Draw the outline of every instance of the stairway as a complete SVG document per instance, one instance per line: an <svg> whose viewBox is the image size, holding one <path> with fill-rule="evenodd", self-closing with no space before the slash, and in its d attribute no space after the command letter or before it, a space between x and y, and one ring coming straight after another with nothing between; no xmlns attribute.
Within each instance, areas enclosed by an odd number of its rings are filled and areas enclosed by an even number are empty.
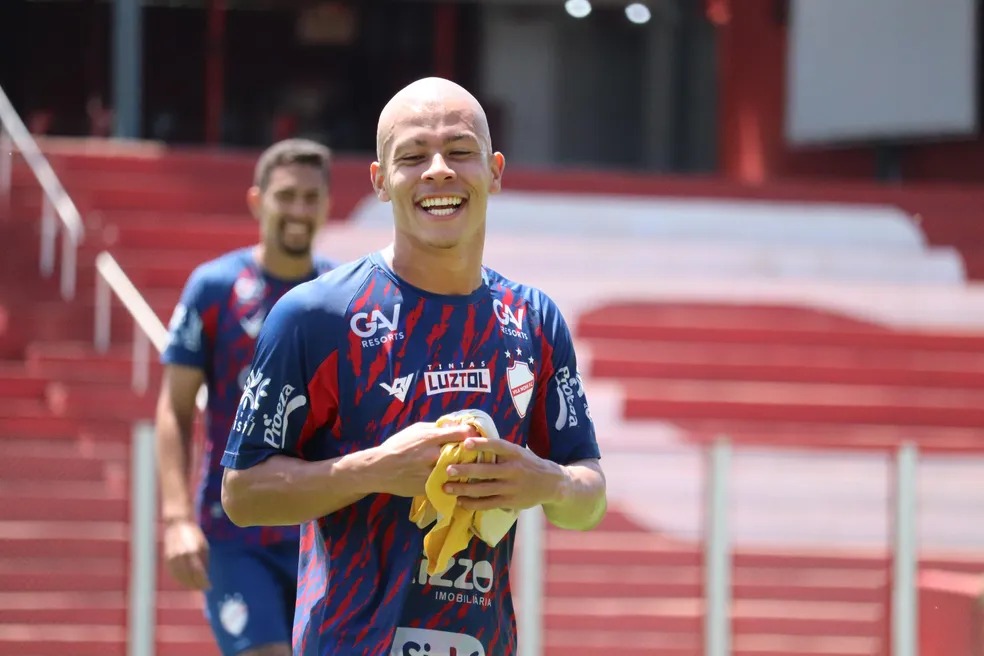
<svg viewBox="0 0 984 656"><path fill-rule="evenodd" d="M915 439L923 450L983 452L984 444L984 333L931 332L884 327L805 307L670 303L604 305L579 317L577 333L591 349L590 377L619 380L625 388L624 412L628 418L670 420L692 440L705 442L723 431L741 443L764 445L821 446L849 449L892 448L905 439Z"/></svg>
<svg viewBox="0 0 984 656"><path fill-rule="evenodd" d="M87 221L87 240L79 254L78 297L70 304L61 303L54 283L37 277L39 193L23 167L15 168L15 192L9 212L0 211L8 255L0 265L0 551L0 656L125 654L128 526L128 451L132 421L151 417L156 384L141 398L130 390L132 324L117 304L112 315L113 348L101 355L92 349L94 255L108 247L160 317L166 320L192 267L212 256L255 241L256 227L242 207L255 155L136 148L107 156L72 142L45 144L60 177ZM589 377L625 385L625 414L637 421L658 418L681 426L691 443L702 443L721 429L746 442L868 448L895 445L902 433L923 435L929 448L973 450L980 436L980 406L972 404L983 388L978 337L937 338L894 331L793 308L743 308L618 304L571 318L578 338L591 350ZM620 509L617 499L600 530L585 534L552 531L547 535L546 656L601 654L696 656L702 652L701 552L693 541L659 534ZM881 656L886 629L887 566L884 554L868 551L743 549L735 555L733 620L735 656ZM215 655L196 595L176 590L166 575L159 572L158 654ZM368 190L362 160L339 160L334 171L333 219L346 218ZM978 565L970 557L949 566L971 570ZM155 384L160 372L155 364L150 379Z"/></svg>

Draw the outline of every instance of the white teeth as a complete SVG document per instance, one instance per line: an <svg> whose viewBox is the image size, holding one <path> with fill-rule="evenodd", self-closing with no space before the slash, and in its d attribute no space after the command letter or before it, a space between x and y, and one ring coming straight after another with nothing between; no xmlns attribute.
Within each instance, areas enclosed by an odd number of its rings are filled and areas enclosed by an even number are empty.
<svg viewBox="0 0 984 656"><path fill-rule="evenodd" d="M420 203L421 206L426 208L433 207L457 207L462 203L463 199L459 197L433 197L423 199Z"/></svg>
<svg viewBox="0 0 984 656"><path fill-rule="evenodd" d="M447 216L452 214L457 210L454 208L430 208L426 210L431 214L439 216Z"/></svg>
<svg viewBox="0 0 984 656"><path fill-rule="evenodd" d="M289 222L284 224L283 231L285 234L302 236L308 234L310 229L306 224L295 222Z"/></svg>

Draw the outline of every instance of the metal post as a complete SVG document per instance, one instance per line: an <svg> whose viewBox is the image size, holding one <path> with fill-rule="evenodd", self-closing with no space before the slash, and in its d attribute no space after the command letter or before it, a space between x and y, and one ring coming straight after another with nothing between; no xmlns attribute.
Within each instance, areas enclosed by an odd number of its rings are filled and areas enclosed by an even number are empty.
<svg viewBox="0 0 984 656"><path fill-rule="evenodd" d="M128 607L128 656L154 656L155 650L156 547L157 489L153 424L144 421L134 424L132 436L130 482L131 491L130 496L131 502L130 581Z"/></svg>
<svg viewBox="0 0 984 656"><path fill-rule="evenodd" d="M75 294L77 267L77 244L75 235L68 230L64 230L62 234L61 286L61 294L64 301L72 300Z"/></svg>
<svg viewBox="0 0 984 656"><path fill-rule="evenodd" d="M914 443L904 443L898 450L896 464L895 515L895 535L892 598L892 656L917 656L918 646L918 605L917 582L918 554L916 518L917 506L917 485L918 451Z"/></svg>
<svg viewBox="0 0 984 656"><path fill-rule="evenodd" d="M142 68L143 60L141 0L115 0L113 14L113 87L114 135L119 138L141 138L141 120Z"/></svg>
<svg viewBox="0 0 984 656"><path fill-rule="evenodd" d="M94 344L98 352L105 353L108 349L110 344L111 330L111 297L109 284L97 268L95 288L95 309Z"/></svg>
<svg viewBox="0 0 984 656"><path fill-rule="evenodd" d="M45 277L50 277L54 270L55 244L58 228L56 218L52 204L46 193L42 189L41 243L40 248L40 272Z"/></svg>
<svg viewBox="0 0 984 656"><path fill-rule="evenodd" d="M519 627L518 646L518 656L543 656L543 607L546 537L546 530L543 513L538 507L520 512L518 520L518 535L520 555L519 572L521 585L519 591L519 607L521 614L521 623Z"/></svg>
<svg viewBox="0 0 984 656"><path fill-rule="evenodd" d="M728 500L731 448L727 438L719 437L711 449L707 491L705 555L705 644L705 656L729 656L731 652L730 611L730 546L728 520Z"/></svg>
<svg viewBox="0 0 984 656"><path fill-rule="evenodd" d="M132 365L132 388L138 394L143 395L146 391L148 386L149 372L150 342L148 337L140 326L134 320L134 331Z"/></svg>

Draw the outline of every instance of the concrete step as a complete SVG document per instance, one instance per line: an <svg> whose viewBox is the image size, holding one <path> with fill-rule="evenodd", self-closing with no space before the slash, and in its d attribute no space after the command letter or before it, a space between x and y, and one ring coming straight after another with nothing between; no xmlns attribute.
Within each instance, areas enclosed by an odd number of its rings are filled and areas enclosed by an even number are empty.
<svg viewBox="0 0 984 656"><path fill-rule="evenodd" d="M984 393L972 390L825 385L821 384L708 381L647 381L636 382L626 388L624 412L628 419L701 419L866 424L974 428L984 425Z"/></svg>
<svg viewBox="0 0 984 656"><path fill-rule="evenodd" d="M127 655L126 634L122 625L84 625L9 624L0 626L0 653L22 656L121 656ZM219 656L208 627L161 627L158 632L156 647L157 656Z"/></svg>
<svg viewBox="0 0 984 656"><path fill-rule="evenodd" d="M634 599L659 598L698 598L702 595L704 571L699 567L671 566L596 566L588 569L575 565L554 565L548 563L546 583L547 596L558 598L621 596ZM887 597L887 572L876 571L839 570L826 568L797 570L761 567L733 569L732 576L733 594L736 599L863 602L868 603L883 603Z"/></svg>
<svg viewBox="0 0 984 656"><path fill-rule="evenodd" d="M732 627L736 634L761 633L801 636L829 636L867 638L880 635L884 628L882 605L871 603L774 601L743 600L732 603ZM672 633L701 632L703 620L703 603L701 599L653 600L581 597L570 599L548 599L545 604L545 626L550 630L666 631Z"/></svg>
<svg viewBox="0 0 984 656"><path fill-rule="evenodd" d="M590 355L588 373L594 377L637 380L696 379L728 381L783 382L810 382L846 385L870 385L984 389L984 355L911 350L882 350L866 347L823 347L804 345L762 344L678 343L605 339L586 340L584 351Z"/></svg>

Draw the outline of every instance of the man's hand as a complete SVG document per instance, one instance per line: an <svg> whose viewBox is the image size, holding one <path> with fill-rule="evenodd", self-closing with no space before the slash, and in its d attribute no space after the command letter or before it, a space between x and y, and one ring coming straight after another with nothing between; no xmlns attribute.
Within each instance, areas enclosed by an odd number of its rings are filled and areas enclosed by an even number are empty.
<svg viewBox="0 0 984 656"><path fill-rule="evenodd" d="M207 572L208 556L208 543L201 529L195 521L187 519L170 520L165 526L163 542L165 565L170 575L182 586L190 589L203 590L210 588Z"/></svg>
<svg viewBox="0 0 984 656"><path fill-rule="evenodd" d="M438 428L433 422L418 422L393 435L382 444L374 448L372 471L373 488L377 491L405 497L412 497L425 494L425 484L439 458L443 445L462 441L479 434L471 425L453 425Z"/></svg>
<svg viewBox="0 0 984 656"><path fill-rule="evenodd" d="M467 477L468 482L448 483L444 488L447 493L457 495L459 506L469 510L485 510L497 508L520 510L558 501L563 497L568 481L566 470L562 466L541 458L529 450L502 439L479 438L470 438L465 441L465 448L496 454L496 462L489 464L461 464L448 466L448 476Z"/></svg>

